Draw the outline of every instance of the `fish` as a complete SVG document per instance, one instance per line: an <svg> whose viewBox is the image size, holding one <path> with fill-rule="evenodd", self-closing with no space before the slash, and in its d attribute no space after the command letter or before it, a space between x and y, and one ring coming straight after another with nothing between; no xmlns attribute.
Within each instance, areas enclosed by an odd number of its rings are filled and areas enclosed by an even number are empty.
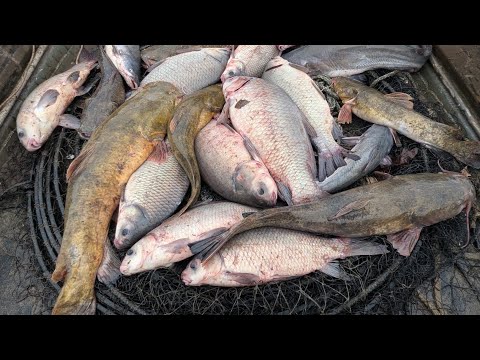
<svg viewBox="0 0 480 360"><path fill-rule="evenodd" d="M336 142L333 136L334 120L327 102L324 95L309 75L293 66L287 61L281 57L277 56L268 63L265 71L262 76L263 79L278 86L284 90L303 113L306 119L305 127L312 141L318 152L318 174L319 182L333 174L336 169L346 165L344 157L349 157L358 160L359 157L345 149Z"/></svg>
<svg viewBox="0 0 480 360"><path fill-rule="evenodd" d="M352 113L364 120L376 124L386 126L411 139L432 148L450 153L459 161L476 169L480 169L480 142L465 139L460 129L434 121L412 109L413 105L406 107L411 99L407 94L395 93L385 95L377 90L346 78L338 77L332 80L333 88L342 100L343 104L338 116L339 122L350 122Z"/></svg>
<svg viewBox="0 0 480 360"><path fill-rule="evenodd" d="M89 60L78 64L63 73L54 76L42 83L32 91L24 101L20 109L16 119L17 134L20 141L27 151L33 152L41 148L58 125L73 128L78 128L79 124L78 119L72 115L64 114L67 108L75 97L85 94L89 89L82 87L91 71L96 65L97 60Z"/></svg>
<svg viewBox="0 0 480 360"><path fill-rule="evenodd" d="M168 127L168 136L174 156L185 171L190 182L191 188L189 199L182 209L177 212L174 216L179 216L195 203L200 193L201 183L201 177L195 152L195 139L199 131L217 115L222 111L225 101L220 83L203 89L185 97L175 111L175 114Z"/></svg>
<svg viewBox="0 0 480 360"><path fill-rule="evenodd" d="M222 82L231 77L238 76L261 77L268 62L274 57L280 54L280 51L276 45L239 45L233 52L231 57L228 62L224 71L221 76L221 80Z"/></svg>
<svg viewBox="0 0 480 360"><path fill-rule="evenodd" d="M330 176L320 183L320 187L325 191L329 193L335 193L345 188L361 178L369 174L377 168L388 155L393 145L393 138L390 129L384 126L374 124L367 129L360 137L359 142L353 147L352 152L358 156L359 160L346 159L346 165L338 169Z"/></svg>
<svg viewBox="0 0 480 360"><path fill-rule="evenodd" d="M320 200L306 204L266 209L246 216L244 220L223 233L190 245L190 250L195 254L201 254L202 262L206 262L230 239L235 235L251 229L270 226L340 237L356 238L377 235L387 235L387 239L400 254L408 257L416 244L423 228L454 217L465 209L467 217L476 197L474 187L467 177L459 173L447 172L449 173L424 173L395 176L385 180L358 187L330 195ZM469 225L467 219L467 230Z"/></svg>
<svg viewBox="0 0 480 360"><path fill-rule="evenodd" d="M120 74L105 53L102 47L99 46L101 56L100 63L101 79L92 96L85 101L85 108L83 109L80 121L81 125L77 131L82 139L88 139L99 124L105 119L125 101L125 91L122 78Z"/></svg>
<svg viewBox="0 0 480 360"><path fill-rule="evenodd" d="M182 201L189 187L189 181L185 172L173 155L168 143L161 142L147 159L130 177L126 185L120 201L114 244L116 248L123 249L131 246L148 232L152 230L174 213Z"/></svg>
<svg viewBox="0 0 480 360"><path fill-rule="evenodd" d="M131 89L137 89L140 82L140 72L141 66L140 49L140 45L105 45L105 50L107 55Z"/></svg>
<svg viewBox="0 0 480 360"><path fill-rule="evenodd" d="M316 165L312 147L303 123L303 115L299 109L286 93L276 85L259 78L239 76L227 79L223 84L223 89L226 100L226 110L220 117L219 121L224 122L228 115L235 130L243 137L245 145L255 161L261 162L266 166L277 185L279 196L290 205L312 201L328 194L321 190L316 179Z"/></svg>
<svg viewBox="0 0 480 360"><path fill-rule="evenodd" d="M385 254L389 252L386 246L369 241L344 238L324 238L310 233L278 228L266 227L259 229L255 229L239 234L214 255L207 263L202 263L200 258L193 258L182 273L181 278L185 285L193 286L208 285L227 287L253 286L290 279L308 274L318 270L333 277L347 280L351 279L336 260L352 256Z"/></svg>
<svg viewBox="0 0 480 360"><path fill-rule="evenodd" d="M330 77L343 76L351 76L359 74L369 70L381 69L398 70L413 72L417 71L423 66L430 56L432 52L432 45L307 45L300 47L282 55L289 62L305 67L313 72L322 74Z"/></svg>
<svg viewBox="0 0 480 360"><path fill-rule="evenodd" d="M228 61L231 50L226 48L205 48L198 50L180 54L166 59L155 67L141 82L141 86L156 81L165 81L173 84L185 94L189 95L210 85L217 83Z"/></svg>
<svg viewBox="0 0 480 360"><path fill-rule="evenodd" d="M227 48L232 46L230 45L153 45L148 47L141 51L141 57L146 66L149 67L170 57L183 53L197 50L200 48Z"/></svg>
<svg viewBox="0 0 480 360"><path fill-rule="evenodd" d="M197 205L180 216L170 218L146 235L130 248L122 262L120 270L123 275L130 275L141 272L170 266L175 263L188 258L193 255L190 251L188 244L197 242L229 228L243 219L242 214L258 211L255 208L231 202L218 201L216 202L205 202Z"/></svg>
<svg viewBox="0 0 480 360"><path fill-rule="evenodd" d="M227 200L257 207L274 207L277 201L277 187L268 170L263 163L252 159L251 155L245 147L242 137L233 129L217 122L216 120L211 120L198 134L195 140L195 151L202 180L214 191Z"/></svg>
<svg viewBox="0 0 480 360"><path fill-rule="evenodd" d="M69 166L66 174L68 183L66 199L63 237L55 269L51 277L53 282L64 281L51 314L95 314L96 302L94 288L95 278L104 254L105 243L111 218L119 203L122 191L131 175L149 156L157 144L165 138L167 125L173 116L176 105L180 102L182 95L171 83L157 82L143 88L125 102L102 123Z"/></svg>

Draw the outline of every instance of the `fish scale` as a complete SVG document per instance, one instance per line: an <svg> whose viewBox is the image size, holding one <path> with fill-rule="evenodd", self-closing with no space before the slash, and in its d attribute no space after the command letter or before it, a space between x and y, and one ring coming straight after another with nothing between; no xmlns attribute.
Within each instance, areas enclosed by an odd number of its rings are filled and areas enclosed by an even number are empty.
<svg viewBox="0 0 480 360"><path fill-rule="evenodd" d="M206 48L196 51L188 52L170 57L153 69L141 82L141 86L154 81L161 81L170 82L187 95L217 82L226 66L230 53L230 49L220 48Z"/></svg>
<svg viewBox="0 0 480 360"><path fill-rule="evenodd" d="M182 280L188 285L249 286L305 275L317 270L323 271L333 276L347 278L337 265L330 264L334 260L356 255L374 255L388 252L385 246L366 241L362 241L343 238L326 238L303 232L284 229L267 227L248 231L238 235L205 264L200 264L200 259L194 259L182 274Z"/></svg>
<svg viewBox="0 0 480 360"><path fill-rule="evenodd" d="M185 172L167 146L166 158L160 158L162 149L155 149L152 154L131 176L125 188L124 196L120 202L115 241L115 245L119 248L130 246L141 237L157 226L174 212L182 201L188 189L189 181ZM127 235L121 234L125 229L129 231Z"/></svg>
<svg viewBox="0 0 480 360"><path fill-rule="evenodd" d="M234 77L227 80L224 84L224 92L227 98L231 98L229 110L232 123L235 129L248 138L256 149L261 159L269 170L274 180L287 186L292 195L292 202L296 204L312 200L321 196L322 192L319 188L314 175L316 171L313 150L302 122L302 114L298 108L281 88L262 79L243 77ZM236 81L247 81L244 86L232 93L228 92L230 87ZM237 110L236 105L241 99L249 102Z"/></svg>

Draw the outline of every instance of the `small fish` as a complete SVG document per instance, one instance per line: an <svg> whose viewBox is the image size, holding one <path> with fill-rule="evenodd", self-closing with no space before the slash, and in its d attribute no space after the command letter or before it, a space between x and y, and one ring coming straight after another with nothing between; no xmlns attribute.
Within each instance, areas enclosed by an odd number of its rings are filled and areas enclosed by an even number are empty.
<svg viewBox="0 0 480 360"><path fill-rule="evenodd" d="M480 169L480 141L465 140L461 130L432 120L414 111L410 96L402 93L383 94L375 89L346 78L339 77L332 80L333 88L342 100L343 104L338 117L339 122L350 122L352 118L352 113L364 120L376 124L386 126L413 140L431 147L450 153L459 161L476 169Z"/></svg>
<svg viewBox="0 0 480 360"><path fill-rule="evenodd" d="M245 147L242 137L234 130L222 124L218 124L216 120L211 120L198 134L195 141L195 151L202 179L217 193L226 199L235 202L258 207L271 207L275 205L277 200L277 187L268 170L263 163L252 159L251 155Z"/></svg>
<svg viewBox="0 0 480 360"><path fill-rule="evenodd" d="M105 45L105 50L107 55L118 70L130 88L133 89L137 89L140 82L140 67L141 69L140 49L139 45Z"/></svg>
<svg viewBox="0 0 480 360"><path fill-rule="evenodd" d="M188 245L222 232L243 219L242 213L249 213L257 211L257 209L236 203L219 201L199 204L181 215L168 219L137 242L126 254L120 267L121 274L129 275L162 267L168 267L193 255L189 249Z"/></svg>
<svg viewBox="0 0 480 360"><path fill-rule="evenodd" d="M171 152L169 144L161 142L143 164L130 176L119 204L118 218L114 243L119 250L131 246L148 232L153 229L174 213L182 201L189 187L189 181L185 172Z"/></svg>
<svg viewBox="0 0 480 360"><path fill-rule="evenodd" d="M348 276L335 260L353 256L366 255L376 255L388 253L387 246L368 241L343 238L325 238L304 232L276 228L266 227L245 232L236 236L209 260L208 263L203 264L199 258L194 258L182 273L181 277L184 283L191 286L208 285L228 287L252 286L299 277L318 270L334 277L349 280Z"/></svg>
<svg viewBox="0 0 480 360"><path fill-rule="evenodd" d="M80 124L78 119L72 115L64 114L67 108L76 96L84 95L88 90L82 87L88 76L96 64L96 60L89 60L91 61L82 62L74 66L70 69L47 80L34 89L24 101L20 109L16 120L17 130L17 134L23 146L29 151L34 151L39 149L46 141L54 130L58 125L73 128L78 128Z"/></svg>
<svg viewBox="0 0 480 360"><path fill-rule="evenodd" d="M410 71L417 71L425 64L432 52L432 45L306 45L293 50L283 55L284 58L290 62L307 68L313 72L317 72L330 77L341 76L350 76L362 73L369 70L384 69Z"/></svg>
<svg viewBox="0 0 480 360"><path fill-rule="evenodd" d="M214 116L220 113L225 103L221 85L215 84L185 97L177 108L174 116L168 127L168 136L172 151L177 160L186 172L191 185L191 189L190 196L185 206L177 212L175 216L181 215L185 211L197 200L200 193L201 183L201 177L195 152L195 139L198 133L207 124L211 121Z"/></svg>

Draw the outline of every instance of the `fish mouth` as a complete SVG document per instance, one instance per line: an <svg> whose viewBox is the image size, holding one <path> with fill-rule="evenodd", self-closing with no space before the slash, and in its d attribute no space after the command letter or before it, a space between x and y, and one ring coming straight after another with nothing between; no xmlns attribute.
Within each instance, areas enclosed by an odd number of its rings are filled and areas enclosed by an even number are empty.
<svg viewBox="0 0 480 360"><path fill-rule="evenodd" d="M80 132L78 133L81 139L82 138L84 140L88 140L91 136L92 133L90 132Z"/></svg>
<svg viewBox="0 0 480 360"><path fill-rule="evenodd" d="M29 151L34 151L38 150L41 146L41 144L37 142L37 141L33 139L29 139L26 145L26 149Z"/></svg>
<svg viewBox="0 0 480 360"><path fill-rule="evenodd" d="M192 284L193 281L192 280L188 274L182 273L181 275L181 279L185 285L189 285Z"/></svg>
<svg viewBox="0 0 480 360"><path fill-rule="evenodd" d="M116 238L113 243L114 243L114 245L118 250L122 250L126 248L127 246L126 244L122 243L120 239Z"/></svg>
<svg viewBox="0 0 480 360"><path fill-rule="evenodd" d="M122 263L120 267L120 271L122 274L127 276L132 275L132 273L129 268L128 264L126 264Z"/></svg>

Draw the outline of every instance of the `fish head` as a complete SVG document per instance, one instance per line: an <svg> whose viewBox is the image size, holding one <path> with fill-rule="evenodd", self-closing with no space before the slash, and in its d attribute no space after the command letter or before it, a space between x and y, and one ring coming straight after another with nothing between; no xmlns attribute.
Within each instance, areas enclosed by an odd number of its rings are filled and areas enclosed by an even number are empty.
<svg viewBox="0 0 480 360"><path fill-rule="evenodd" d="M224 71L221 76L221 80L223 84L227 79L228 79L233 77L245 75L245 72L246 66L244 62L238 59L232 57L228 62L226 67Z"/></svg>
<svg viewBox="0 0 480 360"><path fill-rule="evenodd" d="M341 99L343 103L356 98L359 93L362 84L354 80L343 77L336 77L332 79L332 85L334 90Z"/></svg>
<svg viewBox="0 0 480 360"><path fill-rule="evenodd" d="M73 88L77 89L82 86L92 70L97 64L97 60L87 60L89 61L82 62L74 66L70 69L69 73L66 78L65 82L69 82L72 84Z"/></svg>
<svg viewBox="0 0 480 360"><path fill-rule="evenodd" d="M242 194L242 193L252 198L252 202L263 207L273 207L276 203L278 190L276 184L265 165L258 161L250 160L250 161L240 164L236 170L233 178L235 192Z"/></svg>
<svg viewBox="0 0 480 360"><path fill-rule="evenodd" d="M209 263L202 263L200 258L195 258L190 262L182 273L181 278L185 285L192 286L196 286L200 285L208 278L212 276L216 276L219 271L215 271L219 264L215 260L216 255L207 262Z"/></svg>
<svg viewBox="0 0 480 360"><path fill-rule="evenodd" d="M227 78L223 84L223 91L225 98L226 99L230 98L234 93L245 85L251 80L253 79L252 77L242 76L235 76L233 77Z"/></svg>
<svg viewBox="0 0 480 360"><path fill-rule="evenodd" d="M133 205L121 206L119 210L114 243L115 247L118 249L123 249L133 244L137 240L136 237L146 221L147 220L141 208L134 204Z"/></svg>
<svg viewBox="0 0 480 360"><path fill-rule="evenodd" d="M20 111L17 117L17 135L21 143L25 148L28 151L32 152L38 150L43 144L46 140L53 129L45 129L45 122L41 120L36 113L26 110L20 110ZM44 135L46 132L47 136Z"/></svg>
<svg viewBox="0 0 480 360"><path fill-rule="evenodd" d="M107 55L118 70L119 71L129 87L132 89L137 89L140 82L138 71L135 70L139 67L139 63L140 59L138 59L129 52L128 46L124 45L105 45L105 51ZM138 64L136 63L138 60Z"/></svg>
<svg viewBox="0 0 480 360"><path fill-rule="evenodd" d="M151 257L152 256L148 256L153 252L153 248L155 243L151 241L151 234L147 234L144 238L141 239L136 243L127 251L123 260L120 266L120 272L124 275L129 275L156 268L154 267L152 268L148 262Z"/></svg>

